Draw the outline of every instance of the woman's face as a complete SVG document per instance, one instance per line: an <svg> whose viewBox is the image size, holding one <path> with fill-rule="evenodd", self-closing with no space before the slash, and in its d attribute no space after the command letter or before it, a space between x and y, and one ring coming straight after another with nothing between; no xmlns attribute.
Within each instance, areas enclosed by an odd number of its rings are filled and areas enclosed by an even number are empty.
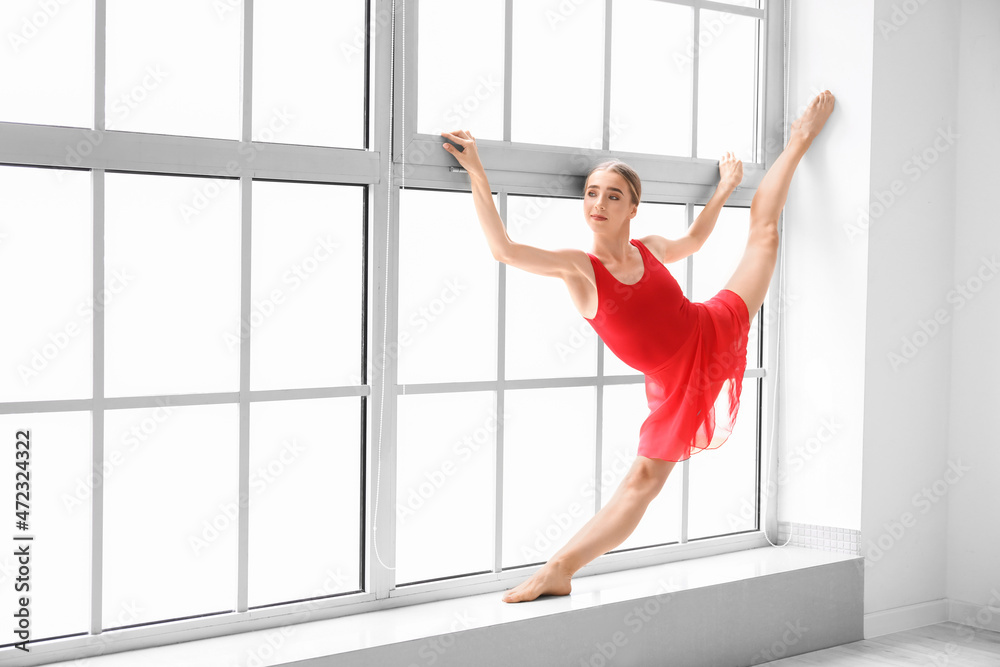
<svg viewBox="0 0 1000 667"><path fill-rule="evenodd" d="M594 231L614 229L624 224L636 214L637 206L631 203L631 195L626 181L621 175L612 171L599 170L592 173L587 181L584 196L584 216Z"/></svg>

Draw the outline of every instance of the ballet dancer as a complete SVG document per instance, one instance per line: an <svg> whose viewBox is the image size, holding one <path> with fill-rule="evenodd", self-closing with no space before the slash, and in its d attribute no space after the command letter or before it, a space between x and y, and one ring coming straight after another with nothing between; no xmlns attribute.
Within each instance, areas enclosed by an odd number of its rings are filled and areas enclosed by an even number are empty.
<svg viewBox="0 0 1000 667"><path fill-rule="evenodd" d="M445 142L443 146L469 174L476 211L494 259L529 272L562 279L577 310L621 361L643 372L650 413L641 426L636 459L612 497L568 542L528 579L502 596L504 602L528 602L542 595L569 595L573 573L623 542L634 530L650 502L658 495L675 465L695 452L720 447L731 433L738 409L750 322L762 305L775 268L778 251L778 222L795 169L834 109L834 96L827 90L816 96L790 128L788 143L760 182L750 207L750 227L744 254L726 286L705 303L688 301L665 265L697 252L710 234L725 201L742 180L742 163L727 152L720 161L720 185L683 237L670 239L655 235L631 240L629 229L640 202L641 184L635 170L617 159L597 164L586 176L582 212L594 235L592 254L578 249L547 250L511 240L495 207L474 137L466 130L440 133L462 149Z"/></svg>

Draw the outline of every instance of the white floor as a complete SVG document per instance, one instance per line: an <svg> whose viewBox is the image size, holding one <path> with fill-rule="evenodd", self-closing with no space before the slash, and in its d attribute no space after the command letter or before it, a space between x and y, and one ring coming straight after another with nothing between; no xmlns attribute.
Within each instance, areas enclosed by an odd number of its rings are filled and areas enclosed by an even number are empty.
<svg viewBox="0 0 1000 667"><path fill-rule="evenodd" d="M833 667L873 667L927 665L954 667L1000 667L1000 633L973 628L952 622L946 622L911 630L894 633L780 660L759 664L775 667L801 667L810 666Z"/></svg>

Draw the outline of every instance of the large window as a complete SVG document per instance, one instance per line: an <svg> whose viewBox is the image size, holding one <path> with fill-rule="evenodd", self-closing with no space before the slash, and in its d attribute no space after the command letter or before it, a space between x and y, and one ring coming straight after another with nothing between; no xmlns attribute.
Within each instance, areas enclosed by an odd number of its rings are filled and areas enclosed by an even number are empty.
<svg viewBox="0 0 1000 667"><path fill-rule="evenodd" d="M564 284L493 261L475 214L466 175L441 147L440 130L469 129L477 136L498 209L512 239L542 247L588 249L591 238L580 213L584 172L611 154L629 161L643 178L643 200L630 232L677 237L694 220L716 186L719 154L729 149L745 161L745 176L701 252L668 267L692 300L704 301L723 287L745 246L751 197L781 138L781 5L771 0L608 0L592 3L434 0L244 0L240 2L91 0L69 3L10 0L0 10L6 41L0 62L0 289L7 319L0 333L0 415L10 470L6 492L13 506L16 463L31 485L24 525L11 527L11 545L30 544L30 651L63 660L108 651L110 636L152 645L281 624L379 608L385 598L406 596L410 602L505 588L554 554L611 496L633 460L646 407L642 376L616 358L572 306ZM761 545L760 473L768 432L770 338L759 315L752 326L740 418L728 444L678 465L634 534L591 568L593 572ZM0 559L4 614L15 614L13 546ZM10 629L0 642L0 655L22 655Z"/></svg>
<svg viewBox="0 0 1000 667"><path fill-rule="evenodd" d="M720 215L713 235L696 255L668 267L691 299L704 302L724 286L740 258L747 239L750 200L774 142L764 128L781 129L780 97L768 100L767 79L781 80L781 62L767 62L769 8L752 1L735 3L641 0L583 3L427 0L409 6L407 38L416 42L417 63L407 62L407 78L394 89L400 141L393 159L400 168L396 274L389 283L397 286L397 419L395 567L384 567L391 597L518 577L552 556L611 497L635 456L639 427L648 413L643 376L614 356L572 306L564 284L493 262L468 191L468 178L441 147L440 130L470 129L476 136L497 204L511 239L540 247L589 249L592 238L581 212L583 173L603 157L616 154L637 167L643 179L643 201L630 229L633 238L653 234L677 238L698 215L718 179L717 157L729 149L745 162L746 178ZM762 316L753 319L739 420L727 445L679 465L633 535L594 565L608 568L751 544L760 537L758 498L767 391ZM455 15L474 30L455 27Z"/></svg>

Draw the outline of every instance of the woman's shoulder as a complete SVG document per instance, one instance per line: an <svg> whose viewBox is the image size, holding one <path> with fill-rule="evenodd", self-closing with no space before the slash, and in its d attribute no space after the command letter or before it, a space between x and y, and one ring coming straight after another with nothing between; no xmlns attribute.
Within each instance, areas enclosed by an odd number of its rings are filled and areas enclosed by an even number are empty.
<svg viewBox="0 0 1000 667"><path fill-rule="evenodd" d="M638 237L634 239L638 241L658 260L662 263L665 263L664 260L669 242L669 240L661 236L655 235L647 235L649 236Z"/></svg>

